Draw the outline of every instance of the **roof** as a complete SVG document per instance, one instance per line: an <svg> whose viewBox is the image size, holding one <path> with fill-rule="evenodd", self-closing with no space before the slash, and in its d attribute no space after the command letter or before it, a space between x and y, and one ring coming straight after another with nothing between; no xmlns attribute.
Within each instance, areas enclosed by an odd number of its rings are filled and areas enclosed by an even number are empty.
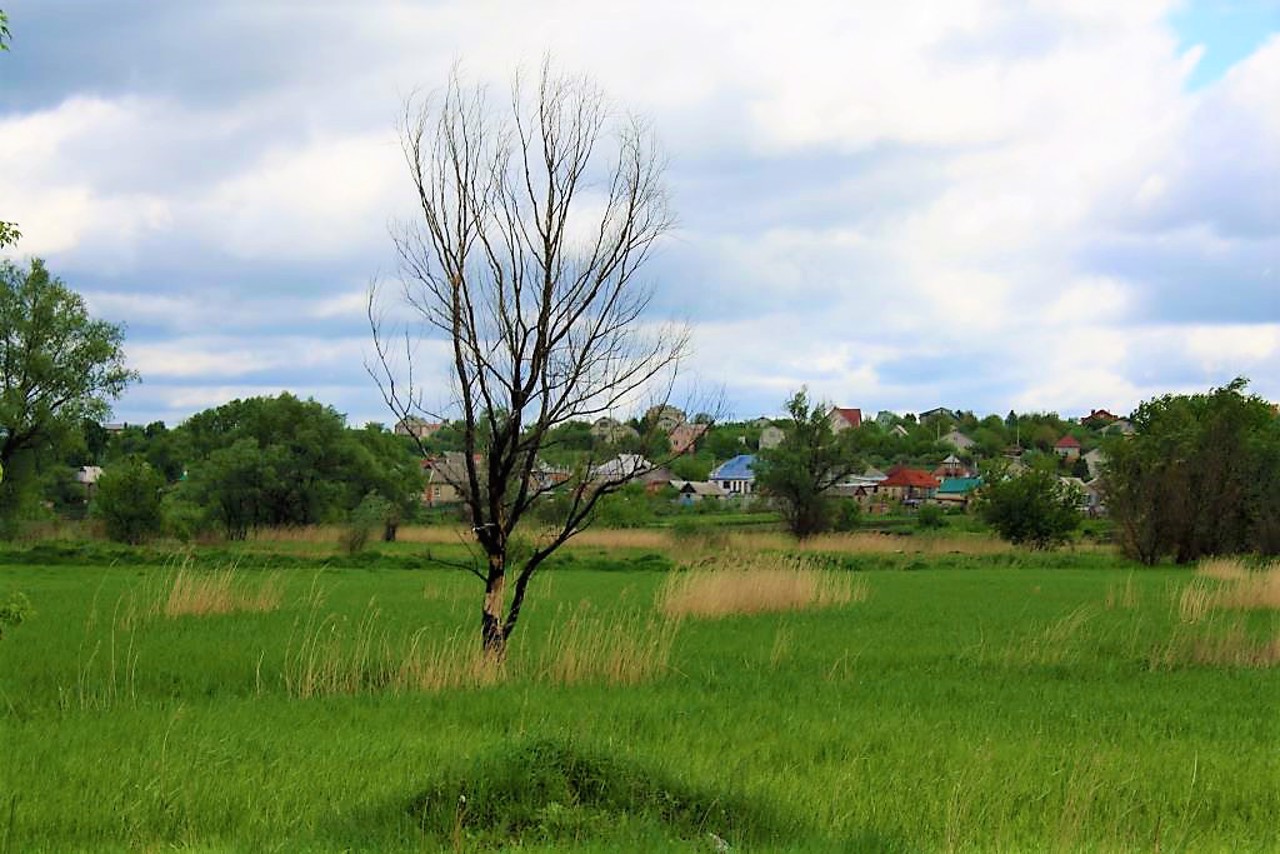
<svg viewBox="0 0 1280 854"><path fill-rule="evenodd" d="M860 408L833 407L828 416L839 415L849 426L857 428L861 425L862 420L862 416Z"/></svg>
<svg viewBox="0 0 1280 854"><path fill-rule="evenodd" d="M755 455L743 454L734 457L723 463L710 473L709 481L727 480L754 480L755 475L752 469L755 459Z"/></svg>
<svg viewBox="0 0 1280 854"><path fill-rule="evenodd" d="M943 478L938 489L939 494L967 494L982 485L982 478L978 477L957 477L955 478Z"/></svg>
<svg viewBox="0 0 1280 854"><path fill-rule="evenodd" d="M591 471L593 478L612 480L622 478L634 478L651 471L656 467L642 456L637 454L619 454L618 456L602 463Z"/></svg>
<svg viewBox="0 0 1280 854"><path fill-rule="evenodd" d="M929 489L936 489L939 485L938 479L928 472L917 469L899 467L892 471L886 479L879 484L883 487L909 487Z"/></svg>
<svg viewBox="0 0 1280 854"><path fill-rule="evenodd" d="M718 483L690 481L684 481L678 488L680 493L688 495L696 495L706 497L724 497L726 494L724 490ZM673 486L677 482L673 482Z"/></svg>
<svg viewBox="0 0 1280 854"><path fill-rule="evenodd" d="M1077 448L1081 447L1081 443L1072 435L1068 434L1062 438L1055 444L1055 448Z"/></svg>

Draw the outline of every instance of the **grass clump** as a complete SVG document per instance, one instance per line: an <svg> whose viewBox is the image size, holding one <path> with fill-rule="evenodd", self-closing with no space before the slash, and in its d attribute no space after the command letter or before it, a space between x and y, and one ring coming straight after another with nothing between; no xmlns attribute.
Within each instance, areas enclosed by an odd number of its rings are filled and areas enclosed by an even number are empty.
<svg viewBox="0 0 1280 854"><path fill-rule="evenodd" d="M551 684L568 685L590 682L611 685L635 685L663 675L669 670L673 646L679 627L679 619L657 619L636 615L622 616L590 613L589 607L580 606L571 613L558 615L544 647L540 672Z"/></svg>
<svg viewBox="0 0 1280 854"><path fill-rule="evenodd" d="M758 555L736 563L729 563L727 558L670 576L658 594L659 611L673 618L685 617L716 618L725 616L835 607L866 600L869 594L866 580L824 569L806 559L772 555Z"/></svg>
<svg viewBox="0 0 1280 854"><path fill-rule="evenodd" d="M1160 667L1172 667L1182 664L1258 668L1280 665L1280 628L1274 627L1274 619L1266 619L1265 612L1280 610L1280 565L1273 563L1252 571L1237 559L1212 559L1199 564L1194 579L1177 593L1175 603L1179 623L1170 641L1155 652L1154 663ZM1257 619L1250 619L1250 614L1260 615Z"/></svg>
<svg viewBox="0 0 1280 854"><path fill-rule="evenodd" d="M469 764L464 771L442 775L411 800L407 812L426 837L456 850L541 844L568 844L589 840L596 843L647 836L665 840L698 841L712 846L717 839L727 848L785 838L796 831L795 823L784 820L772 807L732 793L701 788L605 753L582 748L567 740L542 738L502 746L490 756Z"/></svg>
<svg viewBox="0 0 1280 854"><path fill-rule="evenodd" d="M272 575L251 583L235 566L202 573L184 565L175 572L168 590L155 610L169 619L184 616L206 616L245 612L263 613L278 610L283 599L283 585L278 577Z"/></svg>

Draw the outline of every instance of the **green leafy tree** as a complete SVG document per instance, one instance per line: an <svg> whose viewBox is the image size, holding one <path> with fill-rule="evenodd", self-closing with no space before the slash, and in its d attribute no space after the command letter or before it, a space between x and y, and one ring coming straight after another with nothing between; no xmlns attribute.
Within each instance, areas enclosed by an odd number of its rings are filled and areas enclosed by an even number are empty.
<svg viewBox="0 0 1280 854"><path fill-rule="evenodd" d="M49 274L43 262L35 258L26 269L7 262L0 266L0 462L9 472L9 477L0 487L0 517L11 523L32 478L39 475L39 455L48 452L71 433L77 433L83 419L105 420L111 405L138 376L125 365L122 327L90 317L81 297Z"/></svg>
<svg viewBox="0 0 1280 854"><path fill-rule="evenodd" d="M834 506L828 491L856 469L853 447L854 429L834 433L827 418L830 406L821 403L811 404L803 387L786 403L790 418L785 437L777 447L763 450L758 454L754 468L757 488L778 506L792 534L802 539L831 529Z"/></svg>
<svg viewBox="0 0 1280 854"><path fill-rule="evenodd" d="M422 486L421 469L408 441L375 425L359 430L347 429L343 416L331 407L285 394L239 400L196 414L175 431L148 428L152 438L139 438L150 460L153 449L166 449L165 460L184 454L189 478L180 487L180 501L205 509L205 522L235 540L257 527L346 521L367 494L376 493L388 502L382 536L394 537L396 527L416 509Z"/></svg>
<svg viewBox="0 0 1280 854"><path fill-rule="evenodd" d="M143 458L134 455L104 471L97 484L97 493L93 503L93 513L104 521L107 535L111 540L137 546L161 531L163 523L161 508L162 492L165 485L165 478Z"/></svg>
<svg viewBox="0 0 1280 854"><path fill-rule="evenodd" d="M1279 527L1280 431L1270 405L1259 397L1246 394L1247 381L1240 377L1226 386L1196 395L1166 395L1143 403L1132 415L1135 435L1112 440L1105 449L1108 460L1105 476L1107 509L1116 521L1122 548L1130 556L1149 565L1169 554L1180 564L1210 555L1249 552L1280 553L1272 532Z"/></svg>
<svg viewBox="0 0 1280 854"><path fill-rule="evenodd" d="M1036 467L1018 476L993 479L981 488L977 501L978 514L1004 539L1015 544L1029 546L1034 549L1051 549L1065 542L1081 523L1078 490L1065 483L1048 467Z"/></svg>

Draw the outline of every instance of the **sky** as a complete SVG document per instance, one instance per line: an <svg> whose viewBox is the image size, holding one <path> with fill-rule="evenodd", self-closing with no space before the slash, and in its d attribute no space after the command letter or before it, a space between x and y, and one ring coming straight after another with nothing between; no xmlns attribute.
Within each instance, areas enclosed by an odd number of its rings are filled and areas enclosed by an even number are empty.
<svg viewBox="0 0 1280 854"><path fill-rule="evenodd" d="M17 222L24 237L7 258L39 257L102 318L125 325L127 361L142 377L115 405L116 421L178 423L195 412L241 397L289 392L334 406L354 424L393 420L363 365L371 350L364 296L371 281L394 283L398 271L388 228L413 216L413 201L395 130L406 96L439 89L453 65L497 93L549 54L560 70L591 76L622 113L644 116L663 148L676 224L643 274L656 290L651 316L690 323L693 349L684 373L704 388L721 388L728 417L778 414L796 388L838 405L912 413L942 405L980 413L1126 411L1154 395L1203 390L1247 375L1253 392L1280 401L1280 0L903 0L620 2L152 0L0 0L12 32L12 50L0 54L0 220ZM446 365L431 363L422 374L443 387Z"/></svg>

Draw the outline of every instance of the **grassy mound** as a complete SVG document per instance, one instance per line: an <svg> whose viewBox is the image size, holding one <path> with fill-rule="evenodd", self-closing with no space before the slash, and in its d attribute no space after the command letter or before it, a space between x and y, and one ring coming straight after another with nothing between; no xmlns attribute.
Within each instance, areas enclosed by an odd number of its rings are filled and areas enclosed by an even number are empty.
<svg viewBox="0 0 1280 854"><path fill-rule="evenodd" d="M737 795L703 790L656 773L628 761L587 751L571 743L553 739L540 739L509 746L469 767L466 771L444 775L413 799L408 810L414 822L424 833L439 840L499 847L517 844L623 841L641 838L696 841L714 850L721 846L794 840L800 829L794 821L787 821L772 808Z"/></svg>

